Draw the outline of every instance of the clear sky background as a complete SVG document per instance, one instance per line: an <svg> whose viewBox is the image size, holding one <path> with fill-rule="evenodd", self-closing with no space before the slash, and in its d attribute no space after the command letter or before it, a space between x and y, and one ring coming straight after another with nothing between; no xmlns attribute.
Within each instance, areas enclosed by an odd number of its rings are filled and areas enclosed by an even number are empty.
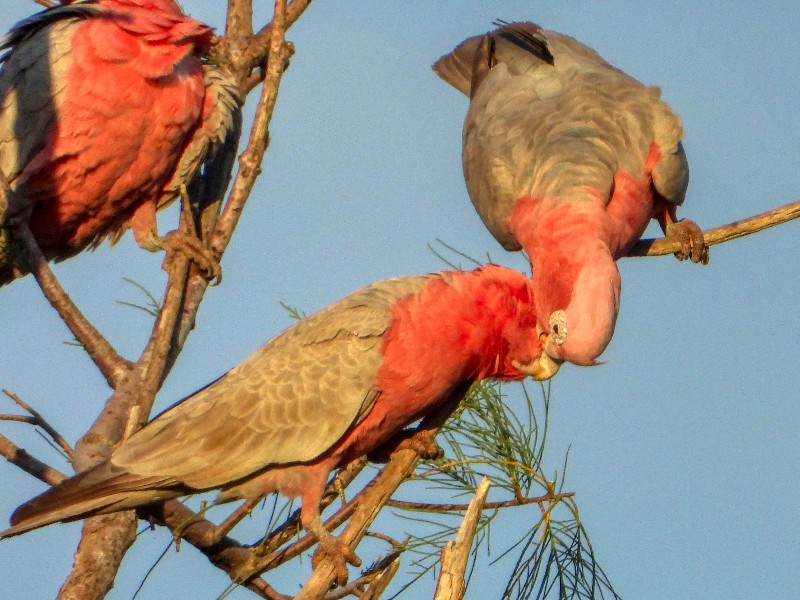
<svg viewBox="0 0 800 600"><path fill-rule="evenodd" d="M298 49L281 88L263 173L223 262L224 282L209 291L185 350L156 402L159 410L222 374L291 322L279 301L311 312L374 280L444 268L426 246L439 238L469 254L525 271L523 258L504 252L485 230L469 203L460 168L461 128L468 100L435 77L429 65L465 38L488 30L493 19L528 20L573 36L598 50L607 60L647 84L661 84L665 98L682 117L692 177L683 214L708 229L800 198L800 43L800 5L796 2L605 1L517 2L327 2L317 0L288 35ZM566 487L575 493L600 563L622 597L733 599L798 597L800 586L800 481L798 477L800 316L798 222L713 248L707 268L680 263L670 257L622 260L623 302L615 337L597 368L564 367L554 381L549 462L557 470L568 447L572 451ZM82 350L63 343L71 337L29 277L0 290L0 386L20 394L73 442L89 427L110 392ZM150 330L151 318L116 301L143 302L141 295L122 278L132 278L160 296L165 280L160 256L143 252L128 234L118 246L87 253L56 267L56 273L77 303L125 357L137 357ZM0 543L1 596L18 599L52 598L68 571L81 527L73 524L55 526ZM139 598L217 598L229 581L188 545L158 566ZM145 534L129 554L110 598L127 599L168 542L167 534ZM6 521L13 508L45 487L11 465L0 466L0 520ZM3 422L0 432L60 469L68 468L28 426ZM473 581L468 598L496 597L507 574L502 567L484 568ZM183 1L188 13L222 27L223 0ZM37 9L33 2L4 0L0 30ZM174 211L161 218L162 231L174 228ZM0 412L13 412L12 402L0 399ZM231 598L254 597L240 589ZM264 20L271 3L261 0ZM512 398L522 388L508 386Z"/></svg>

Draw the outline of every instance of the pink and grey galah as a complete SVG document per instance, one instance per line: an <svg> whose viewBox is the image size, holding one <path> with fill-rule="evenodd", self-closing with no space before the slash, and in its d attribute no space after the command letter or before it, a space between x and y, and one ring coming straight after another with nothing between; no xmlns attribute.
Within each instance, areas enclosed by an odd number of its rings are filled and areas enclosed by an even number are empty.
<svg viewBox="0 0 800 600"><path fill-rule="evenodd" d="M0 216L0 226L26 220L46 259L64 260L109 238L114 243L130 227L139 246L149 250L180 249L201 261L205 267L216 268L212 257L196 239L175 233L162 237L157 233L156 211L176 200L214 146L222 142L238 118L240 100L237 86L222 70L201 60L213 41L212 28L183 14L174 0L86 0L63 3L20 22L0 41L0 50L6 50L0 75L0 169L13 190L9 205ZM0 286L26 273L8 241L8 231L0 231Z"/></svg>
<svg viewBox="0 0 800 600"><path fill-rule="evenodd" d="M490 264L474 271L457 271L385 280L366 287L291 326L222 377L168 409L122 443L106 462L67 480L21 506L11 517L12 526L0 536L16 535L47 524L126 509L197 492L222 488L218 501L259 497L274 491L302 499L301 516L303 527L320 541L318 553L335 559L338 581L346 579L345 560L357 564L356 556L323 527L318 506L330 471L390 441L407 426L446 403L459 400L470 383L487 378L518 381L529 375L541 381L553 375L559 367L542 350L537 332L532 280L512 270Z"/></svg>
<svg viewBox="0 0 800 600"><path fill-rule="evenodd" d="M661 98L658 87L647 87L606 62L599 54L570 37L526 23L504 23L488 34L469 38L434 64L434 72L471 99L463 130L463 169L470 198L487 228L506 250L525 250L531 262L539 330L546 352L555 360L584 365L595 364L613 335L620 299L620 277L615 262L639 240L651 219L658 219L666 234L681 240L683 248L678 257L707 263L707 251L700 229L689 220L676 221L676 208L683 202L688 182L688 166L681 140L683 133L679 118Z"/></svg>

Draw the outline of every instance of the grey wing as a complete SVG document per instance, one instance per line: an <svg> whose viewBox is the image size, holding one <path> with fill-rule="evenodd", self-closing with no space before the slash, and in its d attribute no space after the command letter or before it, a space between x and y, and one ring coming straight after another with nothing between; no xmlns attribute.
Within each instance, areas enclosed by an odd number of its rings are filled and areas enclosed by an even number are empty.
<svg viewBox="0 0 800 600"><path fill-rule="evenodd" d="M118 448L111 458L111 463L139 476L167 477L197 489L218 487L247 476L269 465L313 460L330 448L368 411L379 392L373 385L382 360L381 339L391 323L390 297L396 292L404 295L420 288L428 278L414 278L416 285L391 284L391 280L366 288L303 320L267 343L242 363L217 381L162 414Z"/></svg>
<svg viewBox="0 0 800 600"><path fill-rule="evenodd" d="M92 6L65 6L43 12L17 24L0 42L0 50L9 50L2 58L4 64L0 73L0 168L11 183L43 146L56 118L67 81L68 72L72 64L71 40L82 19L98 12L99 8Z"/></svg>
<svg viewBox="0 0 800 600"><path fill-rule="evenodd" d="M661 101L654 108L655 138L661 152L661 157L653 168L652 179L654 188L665 201L677 206L683 203L688 186L689 176L689 168L687 158L681 140L683 133L680 118L672 112L667 104Z"/></svg>
<svg viewBox="0 0 800 600"><path fill-rule="evenodd" d="M226 72L216 65L204 64L203 69L205 92L202 120L186 146L170 181L165 187L159 203L159 209L165 207L177 198L181 191L181 185L188 185L199 172L203 165L211 159L222 145L230 133L237 133L241 127L241 93L235 80Z"/></svg>

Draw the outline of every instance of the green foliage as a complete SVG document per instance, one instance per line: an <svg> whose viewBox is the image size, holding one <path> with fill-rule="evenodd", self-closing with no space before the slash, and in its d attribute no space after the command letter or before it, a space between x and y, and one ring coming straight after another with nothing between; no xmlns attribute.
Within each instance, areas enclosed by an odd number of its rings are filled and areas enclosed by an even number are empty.
<svg viewBox="0 0 800 600"><path fill-rule="evenodd" d="M493 564L507 557L516 557L506 586L499 597L503 599L578 599L619 598L597 561L572 494L563 488L567 462L548 479L544 463L551 387L541 385L541 402L536 402L525 387L521 409L513 410L499 382L482 382L474 386L439 435L446 447L446 458L422 464L415 478L430 492L439 493L450 502L456 497L468 502L484 475L491 480L492 494L481 519L473 550L472 567L481 549L492 555L491 525L503 517L512 519L524 529L520 537L498 552ZM414 530L428 529L430 533L409 537L404 549L413 556L412 577L403 590L437 566L443 545L455 537L463 513L452 505L424 503L394 504L401 509L400 516L415 522Z"/></svg>
<svg viewBox="0 0 800 600"><path fill-rule="evenodd" d="M122 305L131 307L142 311L156 318L157 318L161 310L161 304L154 294L142 285L132 279L126 278L122 278L125 282L138 289L146 299L146 304L142 305L127 301L118 300L117 303Z"/></svg>
<svg viewBox="0 0 800 600"><path fill-rule="evenodd" d="M303 319L306 315L306 313L299 310L281 301L279 303L281 307L287 311L292 319L299 320Z"/></svg>

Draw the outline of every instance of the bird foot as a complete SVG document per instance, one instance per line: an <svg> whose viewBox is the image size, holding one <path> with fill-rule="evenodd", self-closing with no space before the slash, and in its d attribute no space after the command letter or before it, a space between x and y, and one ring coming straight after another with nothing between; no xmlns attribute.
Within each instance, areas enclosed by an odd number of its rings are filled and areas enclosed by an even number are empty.
<svg viewBox="0 0 800 600"><path fill-rule="evenodd" d="M347 583L349 575L347 563L357 567L361 566L362 562L354 552L342 541L327 530L321 522L321 520L317 520L309 530L318 540L318 546L312 557L312 568L316 569L318 565L326 559L330 560L334 568L336 584L341 587Z"/></svg>
<svg viewBox="0 0 800 600"><path fill-rule="evenodd" d="M203 277L212 281L212 286L221 283L222 273L220 263L210 250L197 238L186 234L178 230L175 230L158 239L158 243L167 253L164 263L164 269L167 271L174 252L179 252L188 257L197 264Z"/></svg>
<svg viewBox="0 0 800 600"><path fill-rule="evenodd" d="M665 233L667 237L677 240L681 245L681 249L674 253L677 259L682 261L688 258L695 263L708 264L709 260L709 248L705 243L702 230L695 222L688 219L681 219L680 221L674 222L667 225L665 229Z"/></svg>
<svg viewBox="0 0 800 600"><path fill-rule="evenodd" d="M417 452L421 458L429 460L435 460L444 456L444 450L436 443L435 434L427 430L421 431L414 429L406 429L397 434L393 438L369 452L367 456L371 462L382 463L388 462L392 453L400 449L409 448Z"/></svg>

